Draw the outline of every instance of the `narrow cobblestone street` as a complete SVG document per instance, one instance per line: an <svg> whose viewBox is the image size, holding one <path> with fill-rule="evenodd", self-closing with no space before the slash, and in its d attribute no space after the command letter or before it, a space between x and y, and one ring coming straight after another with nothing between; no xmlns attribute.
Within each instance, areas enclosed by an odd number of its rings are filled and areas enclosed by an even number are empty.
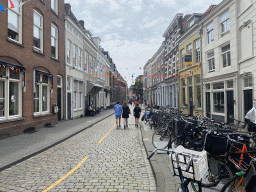
<svg viewBox="0 0 256 192"><path fill-rule="evenodd" d="M48 150L10 168L5 170L0 173L0 191L53 191L144 191L156 191L155 182L142 142L140 130L134 126L134 117L129 118L129 129L120 128L116 130L114 114L104 120L87 129L62 143L53 147Z"/></svg>

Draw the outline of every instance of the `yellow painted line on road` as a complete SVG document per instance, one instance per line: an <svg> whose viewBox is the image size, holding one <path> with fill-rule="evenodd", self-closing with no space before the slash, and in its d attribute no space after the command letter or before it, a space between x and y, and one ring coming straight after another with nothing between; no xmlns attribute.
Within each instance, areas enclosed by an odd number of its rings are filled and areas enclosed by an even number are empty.
<svg viewBox="0 0 256 192"><path fill-rule="evenodd" d="M86 161L88 157L85 157L79 164L70 171L64 176L60 179L54 183L50 186L48 187L44 190L43 191L43 192L47 192L58 184L65 179L71 174L75 171Z"/></svg>
<svg viewBox="0 0 256 192"><path fill-rule="evenodd" d="M98 143L99 144L106 138L104 137L108 137L107 136L113 129L116 125L117 124L113 125L110 129L106 134Z"/></svg>

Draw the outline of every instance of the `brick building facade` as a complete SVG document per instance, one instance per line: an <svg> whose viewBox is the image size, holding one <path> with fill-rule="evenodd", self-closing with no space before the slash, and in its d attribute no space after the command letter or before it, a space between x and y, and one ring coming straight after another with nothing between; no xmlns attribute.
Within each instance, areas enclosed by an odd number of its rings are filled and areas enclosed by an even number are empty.
<svg viewBox="0 0 256 192"><path fill-rule="evenodd" d="M0 13L0 21L1 25L0 32L0 42L1 46L0 53L0 139L15 135L20 134L27 130L35 130L44 126L56 124L58 120L64 119L65 113L65 86L64 43L64 0L46 0L30 1L22 5L22 0L14 0L14 9L9 9ZM6 8L8 7L8 0L4 0L1 4ZM58 106L59 110L54 110L54 106Z"/></svg>

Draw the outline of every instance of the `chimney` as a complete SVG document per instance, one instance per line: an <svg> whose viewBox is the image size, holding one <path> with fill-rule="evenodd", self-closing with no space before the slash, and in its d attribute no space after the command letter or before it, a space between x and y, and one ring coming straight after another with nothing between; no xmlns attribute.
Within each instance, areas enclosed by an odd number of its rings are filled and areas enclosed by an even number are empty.
<svg viewBox="0 0 256 192"><path fill-rule="evenodd" d="M84 21L83 20L79 20L79 25L84 29L85 29L84 26Z"/></svg>
<svg viewBox="0 0 256 192"><path fill-rule="evenodd" d="M71 5L68 3L66 3L65 6L65 11L66 15L69 15L71 12Z"/></svg>

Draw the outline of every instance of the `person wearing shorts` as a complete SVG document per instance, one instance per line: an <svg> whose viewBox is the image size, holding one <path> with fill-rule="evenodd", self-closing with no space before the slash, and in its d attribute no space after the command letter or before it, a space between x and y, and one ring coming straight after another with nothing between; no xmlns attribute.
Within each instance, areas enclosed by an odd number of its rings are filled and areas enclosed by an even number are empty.
<svg viewBox="0 0 256 192"><path fill-rule="evenodd" d="M121 119L122 105L121 107L119 100L116 105L114 107L116 119L116 124L117 128L120 128L121 126Z"/></svg>

